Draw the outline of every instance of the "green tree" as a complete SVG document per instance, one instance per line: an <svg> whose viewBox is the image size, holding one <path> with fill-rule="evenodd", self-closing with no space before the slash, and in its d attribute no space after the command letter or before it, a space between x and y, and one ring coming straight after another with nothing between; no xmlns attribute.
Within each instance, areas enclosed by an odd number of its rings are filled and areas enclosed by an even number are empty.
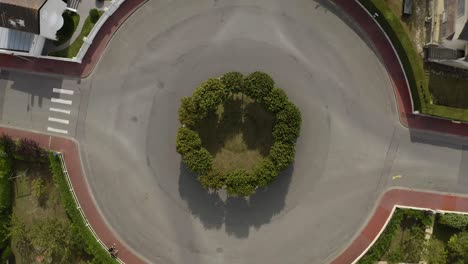
<svg viewBox="0 0 468 264"><path fill-rule="evenodd" d="M226 183L226 190L229 196L249 196L255 192L255 181L253 177L245 170L241 169L237 169L232 171L227 174Z"/></svg>
<svg viewBox="0 0 468 264"><path fill-rule="evenodd" d="M261 102L270 94L274 87L274 82L272 78L267 74L262 72L257 71L248 75L244 80L244 93L250 97Z"/></svg>
<svg viewBox="0 0 468 264"><path fill-rule="evenodd" d="M273 163L269 158L265 158L267 159L264 159L259 163L257 165L254 169L253 174L256 180L256 182L257 186L262 187L266 186L272 182L278 175L278 171L276 167Z"/></svg>
<svg viewBox="0 0 468 264"><path fill-rule="evenodd" d="M189 152L195 150L197 150L201 148L201 142L202 144L200 137L198 133L186 127L182 127L180 128L179 128L176 140L176 151L182 155L184 155Z"/></svg>
<svg viewBox="0 0 468 264"><path fill-rule="evenodd" d="M227 72L229 73L225 73L221 78L221 82L225 85L226 92L233 94L239 93L242 92L243 78L243 74L239 72Z"/></svg>
<svg viewBox="0 0 468 264"><path fill-rule="evenodd" d="M222 172L215 168L213 168L213 169L206 173L202 175L200 175L198 179L204 188L209 189L218 190L224 187L226 183L226 176Z"/></svg>
<svg viewBox="0 0 468 264"><path fill-rule="evenodd" d="M289 125L291 124L282 122L277 122L274 127L272 135L275 142L282 142L288 144L295 144L300 132L300 127L294 127Z"/></svg>
<svg viewBox="0 0 468 264"><path fill-rule="evenodd" d="M463 229L468 226L468 215L449 213L444 214L440 215L439 222L440 224L458 229Z"/></svg>
<svg viewBox="0 0 468 264"><path fill-rule="evenodd" d="M428 264L443 264L447 263L447 251L445 248L444 243L439 240L433 239L432 238L429 242L424 258Z"/></svg>
<svg viewBox="0 0 468 264"><path fill-rule="evenodd" d="M199 148L201 149L194 150L187 153L183 156L183 161L191 171L197 173L201 175L206 174L211 170L213 161L213 158L209 152L204 148Z"/></svg>
<svg viewBox="0 0 468 264"><path fill-rule="evenodd" d="M283 109L288 102L288 98L284 91L283 90L278 88L274 88L263 100L263 104L264 106L269 112L276 113Z"/></svg>
<svg viewBox="0 0 468 264"><path fill-rule="evenodd" d="M462 233L455 234L450 238L447 244L448 258L448 262L451 263L463 263L464 261L468 261L468 232L460 232Z"/></svg>
<svg viewBox="0 0 468 264"><path fill-rule="evenodd" d="M181 100L181 105L178 110L178 115L180 123L185 125L189 127L193 127L196 124L202 119L206 116L206 112L200 110L195 103L191 97L183 97Z"/></svg>
<svg viewBox="0 0 468 264"><path fill-rule="evenodd" d="M270 158L275 165L278 170L282 170L287 168L291 163L294 159L295 152L295 148L294 145L287 144L280 142L275 142L271 148L270 151Z"/></svg>
<svg viewBox="0 0 468 264"><path fill-rule="evenodd" d="M298 130L300 130L301 125L302 123L302 119L300 110L293 104L289 102L287 104L286 102L284 109L278 112L276 116L276 119L277 123L284 123L289 124L289 126Z"/></svg>
<svg viewBox="0 0 468 264"><path fill-rule="evenodd" d="M215 110L225 99L227 94L224 84L219 79L215 79L211 78L201 84L201 86L196 89L193 94L192 98L194 102L197 107L205 116L207 112L211 110Z"/></svg>
<svg viewBox="0 0 468 264"><path fill-rule="evenodd" d="M31 239L31 237L25 223L19 218L16 215L12 215L11 219L11 223L9 227L9 237L14 237L16 242L16 247L19 253L21 258L24 263L32 263L34 259L34 254L35 254L33 245Z"/></svg>
<svg viewBox="0 0 468 264"><path fill-rule="evenodd" d="M49 218L35 223L30 230L31 240L32 243L36 252L41 255L47 260L51 261L54 263L71 263L73 254L74 246L73 240L74 240L73 234L69 224L55 218Z"/></svg>

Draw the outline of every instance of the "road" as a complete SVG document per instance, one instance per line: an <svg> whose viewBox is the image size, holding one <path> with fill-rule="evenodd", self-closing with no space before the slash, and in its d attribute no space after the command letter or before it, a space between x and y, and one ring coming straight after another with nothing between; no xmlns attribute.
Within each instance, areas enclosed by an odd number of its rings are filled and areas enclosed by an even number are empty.
<svg viewBox="0 0 468 264"><path fill-rule="evenodd" d="M407 129L399 123L392 87L386 70L364 37L349 19L331 5L308 0L209 1L151 0L133 15L122 27L114 37L92 75L82 80L12 72L1 73L0 92L3 96L2 123L47 132L52 88L76 91L73 95L60 94L62 99L74 97L68 126L58 127L78 139L87 179L97 204L109 224L122 239L151 263L326 263L345 248L368 218L379 194L392 185L457 193L468 193L466 139ZM248 200L228 198L223 194L206 193L199 185L195 176L187 172L175 150L175 135L178 128L177 113L180 98L189 94L204 80L232 70L247 72L259 70L269 73L303 113L302 133L298 143L295 163L268 188L259 191ZM32 115L25 104L41 90L44 104L34 107ZM23 81L22 90L14 85L16 79Z"/></svg>

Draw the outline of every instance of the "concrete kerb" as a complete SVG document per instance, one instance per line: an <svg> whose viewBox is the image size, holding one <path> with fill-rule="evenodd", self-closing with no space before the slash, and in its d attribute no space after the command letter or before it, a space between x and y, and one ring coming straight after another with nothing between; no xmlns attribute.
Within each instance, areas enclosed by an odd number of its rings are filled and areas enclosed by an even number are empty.
<svg viewBox="0 0 468 264"><path fill-rule="evenodd" d="M69 176L63 156L63 153L54 151L55 154L59 156L61 162L62 168L62 170L64 174L68 184L69 190L72 194L73 198L78 209L84 222L86 223L86 227L90 230L93 235L98 243L103 247L103 249L107 251L107 247L99 238L97 234L92 227L88 221L82 209L79 201L75 192ZM124 263L122 260L117 257L116 260L120 263Z"/></svg>

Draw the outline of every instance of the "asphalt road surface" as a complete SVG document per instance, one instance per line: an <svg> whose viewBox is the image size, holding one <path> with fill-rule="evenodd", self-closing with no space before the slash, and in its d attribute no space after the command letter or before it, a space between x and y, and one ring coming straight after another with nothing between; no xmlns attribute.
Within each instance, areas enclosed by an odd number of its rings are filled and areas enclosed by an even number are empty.
<svg viewBox="0 0 468 264"><path fill-rule="evenodd" d="M405 129L399 123L392 87L384 66L353 24L331 5L308 0L272 0L258 1L150 0L125 23L112 40L93 74L87 79L73 84L65 79L61 85L80 92L75 129L87 178L99 208L112 228L126 243L150 262L159 263L245 264L256 263L325 263L345 248L365 222L381 192L393 185L440 191L467 193L468 187L467 142L459 138ZM247 73L257 70L268 72L303 113L302 134L298 141L295 163L268 188L260 190L248 200L227 198L223 194L207 193L181 163L180 157L175 150L175 138L178 127L177 110L181 97L188 95L204 80L233 70ZM7 97L13 89L4 78L0 83L0 91ZM52 78L48 76L25 75L24 79L33 78L40 87L40 78ZM30 128L34 125L20 118L24 128Z"/></svg>

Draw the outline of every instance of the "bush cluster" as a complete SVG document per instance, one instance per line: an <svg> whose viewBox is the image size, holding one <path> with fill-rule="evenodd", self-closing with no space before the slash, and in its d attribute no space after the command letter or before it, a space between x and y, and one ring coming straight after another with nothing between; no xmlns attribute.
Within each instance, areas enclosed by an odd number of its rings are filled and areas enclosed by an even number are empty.
<svg viewBox="0 0 468 264"><path fill-rule="evenodd" d="M70 191L67 181L63 172L61 162L59 157L53 153L49 153L50 168L52 173L53 179L60 192L60 198L63 204L67 214L72 222L72 225L79 241L77 244L82 246L86 253L93 257L92 263L118 263L115 259L114 260L96 239L86 225L79 211Z"/></svg>
<svg viewBox="0 0 468 264"><path fill-rule="evenodd" d="M273 80L268 74L257 71L245 76L238 72L229 72L217 79L210 79L201 84L194 92L192 96L182 98L178 113L182 126L178 131L176 143L176 151L182 155L182 160L189 169L199 175L198 179L203 187L207 189L218 190L224 188L230 196L247 196L255 192L256 188L266 186L272 182L279 173L290 165L294 161L296 141L300 134L300 129L302 120L300 111L288 98L282 89L276 88ZM251 171L238 169L230 172L224 173L213 167L213 156L202 146L200 136L194 129L198 122L206 117L209 111L216 110L226 99L229 95L240 94L246 95L262 104L265 109L276 116L273 131L274 142L270 150L270 154Z"/></svg>
<svg viewBox="0 0 468 264"><path fill-rule="evenodd" d="M0 250L5 250L9 243L8 239L9 235L8 227L10 222L10 217L12 210L12 187L11 182L9 179L13 171L13 156L15 148L15 144L13 140L5 135L0 136L0 155L2 156L0 159Z"/></svg>

